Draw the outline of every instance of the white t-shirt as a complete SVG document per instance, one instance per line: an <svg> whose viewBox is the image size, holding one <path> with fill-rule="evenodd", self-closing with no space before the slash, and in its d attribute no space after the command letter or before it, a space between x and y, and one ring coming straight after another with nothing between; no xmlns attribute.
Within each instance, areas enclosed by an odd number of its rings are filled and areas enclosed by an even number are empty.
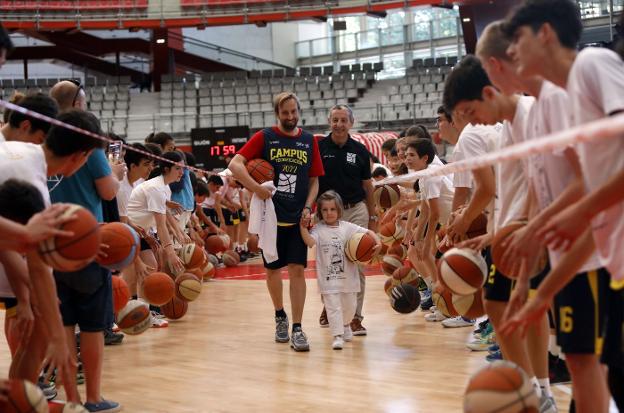
<svg viewBox="0 0 624 413"><path fill-rule="evenodd" d="M454 195L454 189L452 181L448 176L444 175L442 176L436 176L424 177L419 179L419 186L421 197L421 199L426 200L437 199L439 208L439 223L446 223L451 212ZM440 167L430 164L427 169Z"/></svg>
<svg viewBox="0 0 624 413"><path fill-rule="evenodd" d="M6 139L2 132L0 130L0 142L6 142Z"/></svg>
<svg viewBox="0 0 624 413"><path fill-rule="evenodd" d="M537 101L531 108L527 120L527 131L525 139L538 139L546 135L568 129L571 121L570 101L567 92L563 89L548 81L543 81ZM574 179L574 172L563 151L556 151L549 153L543 153L530 156L528 173L532 185L533 185L540 210L546 209L563 192ZM579 272L585 272L601 267L597 254L592 254L592 256L583 266ZM557 250L548 249L551 267L557 266L563 253Z"/></svg>
<svg viewBox="0 0 624 413"><path fill-rule="evenodd" d="M502 131L502 125L498 124L492 126L467 124L459 135L458 141L453 150L451 160L455 162L480 156L490 152L494 149ZM453 176L453 186L456 188L473 188L473 176L471 171L465 171L463 172L456 172Z"/></svg>
<svg viewBox="0 0 624 413"><path fill-rule="evenodd" d="M597 120L624 109L624 63L616 53L610 50L601 48L586 48L579 53L568 76L567 90L570 97L573 113L572 124L578 125ZM592 231L602 265L607 267L613 278L619 281L624 279L624 216L624 203L620 202L596 216L592 221ZM624 168L624 135L618 137L579 144L577 148L587 189L593 191L605 184L609 179Z"/></svg>
<svg viewBox="0 0 624 413"><path fill-rule="evenodd" d="M513 221L526 217L525 212L526 200L528 193L528 186L525 163L520 160L502 162L495 165L496 185L496 195L494 211L495 223L494 227L495 231ZM521 142L525 139L527 115L535 101L533 97L523 96L519 98L515 114L512 122L504 121L503 130L496 149L500 149Z"/></svg>
<svg viewBox="0 0 624 413"><path fill-rule="evenodd" d="M215 195L216 194L211 191L209 195L205 199L202 203L201 205L203 208L207 208L214 209L215 207ZM227 178L223 177L222 177L224 184L217 192L221 197L222 198L223 198L228 188L227 182Z"/></svg>
<svg viewBox="0 0 624 413"><path fill-rule="evenodd" d="M0 142L0 185L9 179L14 178L30 183L38 189L43 197L46 207L51 204L47 183L47 165L43 148L39 145L24 142L14 141L8 142Z"/></svg>
<svg viewBox="0 0 624 413"><path fill-rule="evenodd" d="M116 196L117 203L119 214L118 215L128 217L127 209L128 203L132 192L134 187L138 186L141 182L138 180L131 184L129 182L127 174L126 174L123 179L120 183L120 186Z"/></svg>
<svg viewBox="0 0 624 413"><path fill-rule="evenodd" d="M51 203L47 185L47 165L43 149L40 145L16 141L8 142L4 141L0 143L0 184L1 184L12 178L18 179L29 183L36 187L40 192L47 208ZM0 297L15 297L9 282L4 268L0 263Z"/></svg>
<svg viewBox="0 0 624 413"><path fill-rule="evenodd" d="M338 221L338 226L331 227L322 222L315 225L310 232L316 243L316 262L318 286L321 294L334 293L346 293L359 292L361 287L357 265L346 258L344 249L347 241L355 234L361 232L367 232L367 229L345 221Z"/></svg>
<svg viewBox="0 0 624 413"><path fill-rule="evenodd" d="M161 175L144 182L140 184L133 189L127 205L127 216L132 223L146 230L156 230L156 223L154 213L165 214L167 210L166 201L171 200L171 189L164 182L164 177Z"/></svg>

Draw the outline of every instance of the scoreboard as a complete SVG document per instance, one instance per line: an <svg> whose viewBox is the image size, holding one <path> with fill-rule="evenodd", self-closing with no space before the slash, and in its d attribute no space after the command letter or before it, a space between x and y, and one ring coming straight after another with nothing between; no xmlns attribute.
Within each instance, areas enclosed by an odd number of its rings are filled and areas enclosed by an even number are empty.
<svg viewBox="0 0 624 413"><path fill-rule="evenodd" d="M195 128L191 130L191 142L192 152L196 159L198 168L209 170L221 170L227 168L227 164L249 139L249 126L239 126L237 127L209 128Z"/></svg>

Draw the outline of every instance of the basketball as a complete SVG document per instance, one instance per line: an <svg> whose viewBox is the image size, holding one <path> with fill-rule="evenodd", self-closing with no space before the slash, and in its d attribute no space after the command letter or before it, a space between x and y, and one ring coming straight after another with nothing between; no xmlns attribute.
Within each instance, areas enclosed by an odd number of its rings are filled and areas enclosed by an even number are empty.
<svg viewBox="0 0 624 413"><path fill-rule="evenodd" d="M48 413L48 407L47 401L39 387L25 380L13 379L9 379L7 386L7 402L0 402L0 411L4 413Z"/></svg>
<svg viewBox="0 0 624 413"><path fill-rule="evenodd" d="M390 297L390 294L393 287L400 285L399 281L397 280L393 277L388 277L390 278L387 278L384 284L384 290L386 294Z"/></svg>
<svg viewBox="0 0 624 413"><path fill-rule="evenodd" d="M257 158L258 159L253 159L246 163L246 167L249 174L255 181L261 184L268 181L273 181L275 174L273 166L267 161L263 159Z"/></svg>
<svg viewBox="0 0 624 413"><path fill-rule="evenodd" d="M488 220L486 214L482 212L482 213L477 216L471 223L466 233L467 238L474 238L483 235L487 233L487 228Z"/></svg>
<svg viewBox="0 0 624 413"><path fill-rule="evenodd" d="M63 402L55 400L48 402L49 413L89 413L82 405L70 402Z"/></svg>
<svg viewBox="0 0 624 413"><path fill-rule="evenodd" d="M132 335L138 335L145 331L151 327L151 316L149 306L145 303L139 300L130 300L125 307L120 310L117 316L117 325L124 333Z"/></svg>
<svg viewBox="0 0 624 413"><path fill-rule="evenodd" d="M208 261L199 269L201 271L202 277L203 280L207 280L215 277L216 269L212 262Z"/></svg>
<svg viewBox="0 0 624 413"><path fill-rule="evenodd" d="M81 269L94 260L100 248L101 240L100 228L93 214L81 206L73 204L62 213L62 217L75 215L75 218L60 225L58 229L73 232L74 236L68 237L54 236L40 242L38 248L38 252L44 262L54 269L60 271L75 271Z"/></svg>
<svg viewBox="0 0 624 413"><path fill-rule="evenodd" d="M258 235L252 234L250 234L248 239L247 240L247 248L249 253L258 253L260 250L258 245L259 243L259 239Z"/></svg>
<svg viewBox="0 0 624 413"><path fill-rule="evenodd" d="M414 287L418 288L419 284L419 276L415 269L414 269L409 266L403 266L398 268L393 272L392 277L399 284L408 284Z"/></svg>
<svg viewBox="0 0 624 413"><path fill-rule="evenodd" d="M240 260L239 254L234 251L230 250L223 252L222 258L223 264L228 267L233 267L239 264Z"/></svg>
<svg viewBox="0 0 624 413"><path fill-rule="evenodd" d="M395 205L399 201L400 197L400 193L399 186L395 184L387 184L376 187L373 193L374 201L376 205L382 208L389 208Z"/></svg>
<svg viewBox="0 0 624 413"><path fill-rule="evenodd" d="M404 261L407 256L407 247L400 242L399 241L395 241L387 250L388 254L391 254L399 256Z"/></svg>
<svg viewBox="0 0 624 413"><path fill-rule="evenodd" d="M439 292L439 289L434 289L432 296L432 300L438 311L440 311L444 316L449 317L454 317L459 315L457 311L454 307L452 301L452 294L448 289L444 289L442 293Z"/></svg>
<svg viewBox="0 0 624 413"><path fill-rule="evenodd" d="M169 302L174 295L175 291L175 284L172 278L168 274L160 272L155 272L145 277L143 284L143 294L145 299L151 304L157 306L161 306Z"/></svg>
<svg viewBox="0 0 624 413"><path fill-rule="evenodd" d="M119 271L130 265L134 260L140 249L140 238L134 229L125 223L117 222L114 222L101 225L100 229L101 237L101 243L109 246L104 252L108 255L103 258L98 257L96 260L99 264L113 271Z"/></svg>
<svg viewBox="0 0 624 413"><path fill-rule="evenodd" d="M511 268L503 267L500 265L504 250L502 247L503 242L507 239L507 237L517 230L525 226L525 222L516 221L518 222L512 222L498 230L494 236L491 246L491 255L492 261L498 272L508 277L511 272Z"/></svg>
<svg viewBox="0 0 624 413"><path fill-rule="evenodd" d="M368 262L374 257L374 249L377 243L375 237L367 232L354 234L347 242L345 248L345 253L348 259L356 263L361 263L363 264Z"/></svg>
<svg viewBox="0 0 624 413"><path fill-rule="evenodd" d="M216 268L219 264L219 260L217 256L213 254L208 254L208 261Z"/></svg>
<svg viewBox="0 0 624 413"><path fill-rule="evenodd" d="M407 284L403 284L398 286L393 287L390 292L390 302L393 309L398 312L404 314L410 313L416 310L420 304L421 298L417 288Z"/></svg>
<svg viewBox="0 0 624 413"><path fill-rule="evenodd" d="M393 222L390 222L383 225L380 230L379 233L382 242L389 246L396 242L402 240L405 234L405 229L397 223Z"/></svg>
<svg viewBox="0 0 624 413"><path fill-rule="evenodd" d="M222 234L218 236L222 239L222 241L224 246L224 250L225 250L229 249L231 245L231 241L230 237L226 234Z"/></svg>
<svg viewBox="0 0 624 413"><path fill-rule="evenodd" d="M169 319L173 320L177 320L183 317L187 313L188 307L188 303L185 301L178 298L174 296L171 301L162 306L161 305L161 310L164 315Z"/></svg>
<svg viewBox="0 0 624 413"><path fill-rule="evenodd" d="M382 262L382 269L385 275L392 276L395 270L403 266L403 263L400 257L395 255L389 254L383 257Z"/></svg>
<svg viewBox="0 0 624 413"><path fill-rule="evenodd" d="M484 315L485 313L482 297L482 290L478 289L475 293L467 295L452 295L452 302L453 306L461 316L470 319L475 319Z"/></svg>
<svg viewBox="0 0 624 413"><path fill-rule="evenodd" d="M221 237L217 235L209 235L205 240L205 248L209 254L216 254L224 251L227 249Z"/></svg>
<svg viewBox="0 0 624 413"><path fill-rule="evenodd" d="M469 249L452 248L445 253L442 257L439 264L440 272L440 279L444 285L450 289L453 294L462 295L474 294L485 282L488 272L487 264L481 255Z"/></svg>
<svg viewBox="0 0 624 413"><path fill-rule="evenodd" d="M125 280L119 276L112 276L113 305L114 313L118 313L127 304L130 299L130 293L129 288Z"/></svg>
<svg viewBox="0 0 624 413"><path fill-rule="evenodd" d="M477 371L470 379L464 393L464 412L495 413L539 413L539 400L532 383L524 371L515 364L509 361L497 360Z"/></svg>
<svg viewBox="0 0 624 413"><path fill-rule="evenodd" d="M184 244L181 249L177 251L177 254L187 269L200 267L205 259L204 253L202 249L198 247L194 243Z"/></svg>
<svg viewBox="0 0 624 413"><path fill-rule="evenodd" d="M200 280L194 274L185 273L178 277L175 282L175 296L178 298L188 302L194 301L200 295L202 288L202 284Z"/></svg>

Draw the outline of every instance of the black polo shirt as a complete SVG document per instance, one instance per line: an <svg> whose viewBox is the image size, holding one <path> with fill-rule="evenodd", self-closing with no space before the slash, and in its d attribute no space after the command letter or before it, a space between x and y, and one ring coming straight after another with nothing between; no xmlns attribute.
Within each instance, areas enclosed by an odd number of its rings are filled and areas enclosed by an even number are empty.
<svg viewBox="0 0 624 413"><path fill-rule="evenodd" d="M340 195L344 203L352 204L365 200L366 194L361 181L371 179L370 154L364 145L349 137L344 145L341 147L332 142L331 133L319 141L319 148L323 165L325 170L325 175L319 177L319 195L328 190L334 190Z"/></svg>

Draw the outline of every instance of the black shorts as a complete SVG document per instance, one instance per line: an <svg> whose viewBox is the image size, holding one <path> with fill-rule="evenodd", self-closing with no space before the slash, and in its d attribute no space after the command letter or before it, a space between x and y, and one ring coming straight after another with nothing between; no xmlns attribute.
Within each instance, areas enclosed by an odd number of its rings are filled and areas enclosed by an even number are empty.
<svg viewBox="0 0 624 413"><path fill-rule="evenodd" d="M140 251L151 250L151 246L149 244L145 239L141 238L140 241Z"/></svg>
<svg viewBox="0 0 624 413"><path fill-rule="evenodd" d="M557 343L562 349L562 353L600 354L602 350L602 345L606 315L610 276L606 269L602 268L597 270L577 274L555 297L555 316L557 328Z"/></svg>
<svg viewBox="0 0 624 413"><path fill-rule="evenodd" d="M551 270L549 260L547 260L544 269L536 275L530 279L530 289L533 290L537 290L539 286Z"/></svg>
<svg viewBox="0 0 624 413"><path fill-rule="evenodd" d="M212 208L203 208L203 211L206 216L218 227L220 226L220 223L218 215L216 209Z"/></svg>
<svg viewBox="0 0 624 413"><path fill-rule="evenodd" d="M241 209L238 211L238 215L241 223L246 221L246 215L243 209Z"/></svg>
<svg viewBox="0 0 624 413"><path fill-rule="evenodd" d="M12 317L16 315L16 307L18 303L17 299L14 297L0 297L0 308L4 308L6 312L5 315L6 318Z"/></svg>
<svg viewBox="0 0 624 413"><path fill-rule="evenodd" d="M237 211L233 212L228 209L223 209L222 211L224 219L224 222L226 226L234 226L239 224L240 222L239 211Z"/></svg>
<svg viewBox="0 0 624 413"><path fill-rule="evenodd" d="M277 226L277 235L276 246L277 248L278 260L268 264L263 256L264 267L268 269L279 269L289 264L299 264L304 266L305 269L307 262L307 257L308 249L301 236L300 229L298 224L294 224L289 226Z"/></svg>
<svg viewBox="0 0 624 413"><path fill-rule="evenodd" d="M624 369L624 289L616 290L609 288L607 317L605 329L604 343L601 361L611 367L614 368Z"/></svg>
<svg viewBox="0 0 624 413"><path fill-rule="evenodd" d="M489 270L488 276L484 287L486 300L504 302L508 302L515 282L498 271L492 261L491 257L490 246L483 250L483 255L488 266Z"/></svg>
<svg viewBox="0 0 624 413"><path fill-rule="evenodd" d="M60 308L64 326L71 326L78 325L81 331L88 332L97 332L102 331L109 327L113 321L112 286L111 272L95 262L78 271L70 273L55 272L55 277L58 296L61 302Z"/></svg>

